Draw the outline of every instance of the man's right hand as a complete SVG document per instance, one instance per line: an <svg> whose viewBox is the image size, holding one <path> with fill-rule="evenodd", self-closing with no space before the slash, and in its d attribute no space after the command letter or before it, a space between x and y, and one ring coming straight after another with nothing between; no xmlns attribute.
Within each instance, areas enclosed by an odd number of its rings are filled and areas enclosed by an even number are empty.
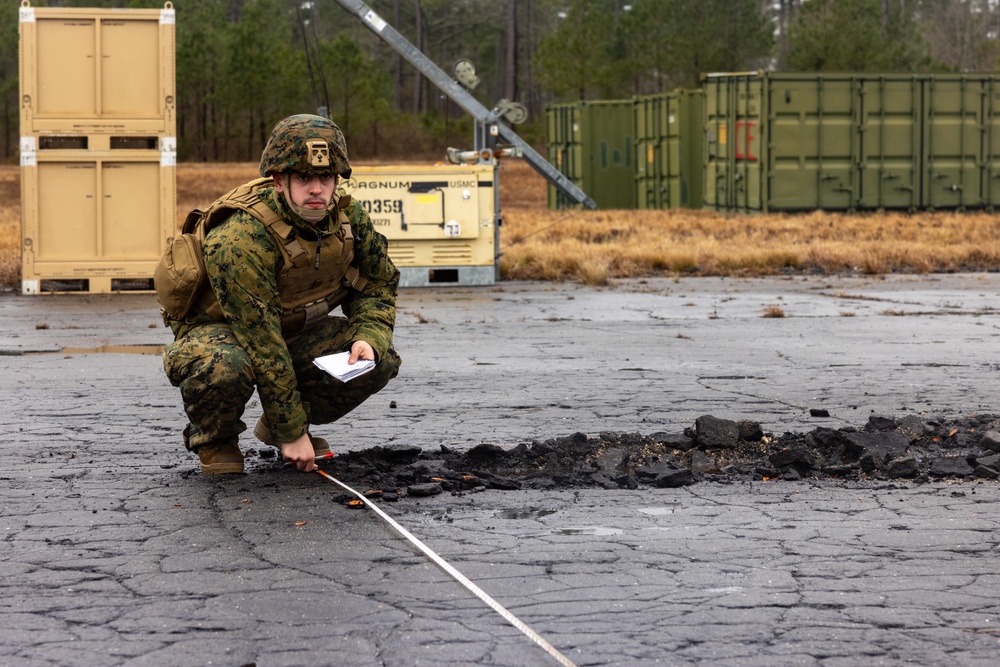
<svg viewBox="0 0 1000 667"><path fill-rule="evenodd" d="M310 472L316 469L315 460L315 455L311 440L307 433L294 441L281 444L281 450L283 459L293 462L300 471Z"/></svg>

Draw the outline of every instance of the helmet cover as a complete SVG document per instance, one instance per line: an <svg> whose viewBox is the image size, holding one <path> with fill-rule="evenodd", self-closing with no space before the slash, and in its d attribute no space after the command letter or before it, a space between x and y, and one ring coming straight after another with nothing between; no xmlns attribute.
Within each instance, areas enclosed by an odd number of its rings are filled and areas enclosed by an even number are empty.
<svg viewBox="0 0 1000 667"><path fill-rule="evenodd" d="M285 118L276 124L262 153L260 171L261 176L270 176L276 173L289 172L308 174L335 174L345 179L350 177L352 170L349 163L345 138L341 130L333 121L318 115L300 114Z"/></svg>

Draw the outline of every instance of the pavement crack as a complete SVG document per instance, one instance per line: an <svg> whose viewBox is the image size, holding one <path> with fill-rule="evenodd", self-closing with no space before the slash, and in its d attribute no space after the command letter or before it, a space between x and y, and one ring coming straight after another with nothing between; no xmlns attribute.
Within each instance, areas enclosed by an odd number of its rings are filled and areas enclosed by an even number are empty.
<svg viewBox="0 0 1000 667"><path fill-rule="evenodd" d="M797 404L782 400L774 397L748 391L742 391L729 386L722 388L706 382L706 380L718 379L718 376L705 376L697 378L697 384L706 389L722 395L732 395L752 399L761 403L780 405L800 411L807 411L807 406ZM728 376L724 379L741 380L755 380L763 378L748 375L746 376Z"/></svg>

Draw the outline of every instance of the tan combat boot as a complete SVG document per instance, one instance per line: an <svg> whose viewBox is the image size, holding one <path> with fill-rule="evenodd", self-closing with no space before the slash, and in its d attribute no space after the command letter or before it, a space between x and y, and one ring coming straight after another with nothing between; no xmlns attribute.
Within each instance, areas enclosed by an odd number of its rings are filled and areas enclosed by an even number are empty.
<svg viewBox="0 0 1000 667"><path fill-rule="evenodd" d="M244 470L244 458L238 446L230 442L204 445L195 450L200 460L203 474L242 474Z"/></svg>
<svg viewBox="0 0 1000 667"><path fill-rule="evenodd" d="M274 437L267 424L263 415L261 415L253 431L254 436L263 443L274 448L281 449L281 444ZM328 455L331 451L328 443L325 439L310 435L309 437L314 450L314 454L316 458Z"/></svg>

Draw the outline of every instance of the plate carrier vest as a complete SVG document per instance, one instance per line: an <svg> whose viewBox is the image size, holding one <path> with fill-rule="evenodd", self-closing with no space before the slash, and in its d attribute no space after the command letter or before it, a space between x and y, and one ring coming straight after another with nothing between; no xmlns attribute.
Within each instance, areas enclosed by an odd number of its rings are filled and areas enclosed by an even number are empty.
<svg viewBox="0 0 1000 667"><path fill-rule="evenodd" d="M204 312L217 321L225 321L214 291L207 283L201 244L207 234L238 210L245 211L259 220L273 237L281 253L283 263L277 279L282 311L281 323L283 336L293 336L312 327L345 299L351 288L361 291L368 282L352 263L354 256L354 240L346 210L352 202L349 194L338 198L335 210L340 227L338 231L318 241L305 240L258 196L258 190L273 183L272 178L260 178L233 189L218 199L204 211L196 209L188 214L182 228L182 236L190 235L186 242L197 247L191 254L196 255L206 279L195 296L188 311L175 316L164 312L164 319L183 319L190 313ZM320 253L325 258L321 265L319 258Z"/></svg>

